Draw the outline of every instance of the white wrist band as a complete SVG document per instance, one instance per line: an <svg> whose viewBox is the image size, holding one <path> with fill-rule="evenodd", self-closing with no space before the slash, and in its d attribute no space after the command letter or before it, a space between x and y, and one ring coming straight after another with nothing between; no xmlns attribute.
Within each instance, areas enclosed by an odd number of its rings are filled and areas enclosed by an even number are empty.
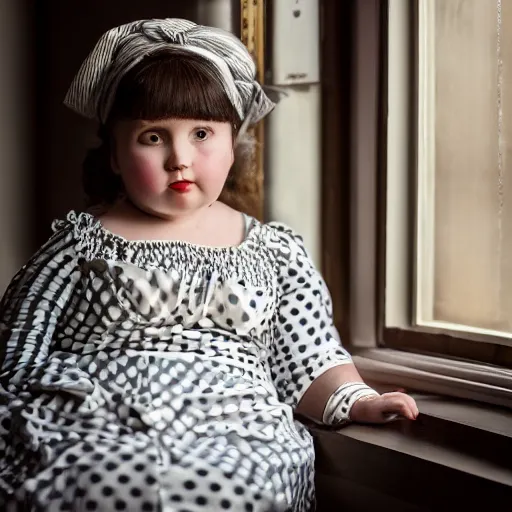
<svg viewBox="0 0 512 512"><path fill-rule="evenodd" d="M350 411L355 402L364 397L377 396L381 396L375 390L363 383L359 382L347 382L337 388L329 398L324 409L322 420L325 425L338 425L350 421Z"/></svg>

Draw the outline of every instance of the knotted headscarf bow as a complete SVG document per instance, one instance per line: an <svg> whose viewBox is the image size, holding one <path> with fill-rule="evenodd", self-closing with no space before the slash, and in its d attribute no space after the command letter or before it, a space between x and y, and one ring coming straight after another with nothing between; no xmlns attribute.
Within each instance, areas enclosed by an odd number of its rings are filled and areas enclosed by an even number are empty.
<svg viewBox="0 0 512 512"><path fill-rule="evenodd" d="M187 20L170 19L137 21L111 29L103 35L82 65L72 83L64 101L66 105L85 117L98 120L103 123L107 120L120 81L124 75L145 57L163 49L188 51L209 60L213 65L230 101L246 126L257 122L271 111L275 105L267 96L260 85L255 79L256 69L253 59L241 41L229 32L217 28L201 26Z"/></svg>

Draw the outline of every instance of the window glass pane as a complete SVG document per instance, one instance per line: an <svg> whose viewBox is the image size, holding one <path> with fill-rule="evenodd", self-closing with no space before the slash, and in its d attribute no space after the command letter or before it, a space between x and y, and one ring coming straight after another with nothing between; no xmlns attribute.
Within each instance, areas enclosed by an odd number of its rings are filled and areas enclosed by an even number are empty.
<svg viewBox="0 0 512 512"><path fill-rule="evenodd" d="M431 33L435 40L435 150L434 259L433 320L468 325L473 327L512 332L512 0L435 0L435 26Z"/></svg>

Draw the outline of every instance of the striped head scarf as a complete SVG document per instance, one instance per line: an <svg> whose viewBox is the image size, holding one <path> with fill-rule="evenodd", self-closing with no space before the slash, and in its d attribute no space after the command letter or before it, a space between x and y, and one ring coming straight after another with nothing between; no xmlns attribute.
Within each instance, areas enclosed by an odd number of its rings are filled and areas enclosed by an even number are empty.
<svg viewBox="0 0 512 512"><path fill-rule="evenodd" d="M276 106L267 96L260 85L255 79L256 69L253 59L241 41L229 32L216 28L198 25L188 20L167 18L160 20L154 19L137 21L111 29L102 36L79 70L70 87L64 101L66 105L85 117L105 123L113 103L118 85L124 75L147 56L161 50L170 50L189 51L210 61L213 65L228 97L241 119L243 128L260 120Z"/></svg>

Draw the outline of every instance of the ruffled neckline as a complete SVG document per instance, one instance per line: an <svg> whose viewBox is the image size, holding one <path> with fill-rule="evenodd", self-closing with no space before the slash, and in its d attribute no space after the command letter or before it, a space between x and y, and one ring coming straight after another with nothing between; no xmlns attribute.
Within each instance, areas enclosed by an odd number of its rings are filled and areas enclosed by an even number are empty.
<svg viewBox="0 0 512 512"><path fill-rule="evenodd" d="M261 229L261 223L255 219L245 237L238 245L226 246L208 246L180 240L154 240L148 239L134 240L130 240L105 228L99 219L89 212L78 212L72 209L64 219L55 220L52 225L53 232L63 228L67 224L72 226L78 238L94 236L95 238L103 240L113 245L121 245L124 247L135 249L154 248L167 248L186 249L196 252L202 252L210 254L229 253L236 253L246 248L250 243L254 241Z"/></svg>

